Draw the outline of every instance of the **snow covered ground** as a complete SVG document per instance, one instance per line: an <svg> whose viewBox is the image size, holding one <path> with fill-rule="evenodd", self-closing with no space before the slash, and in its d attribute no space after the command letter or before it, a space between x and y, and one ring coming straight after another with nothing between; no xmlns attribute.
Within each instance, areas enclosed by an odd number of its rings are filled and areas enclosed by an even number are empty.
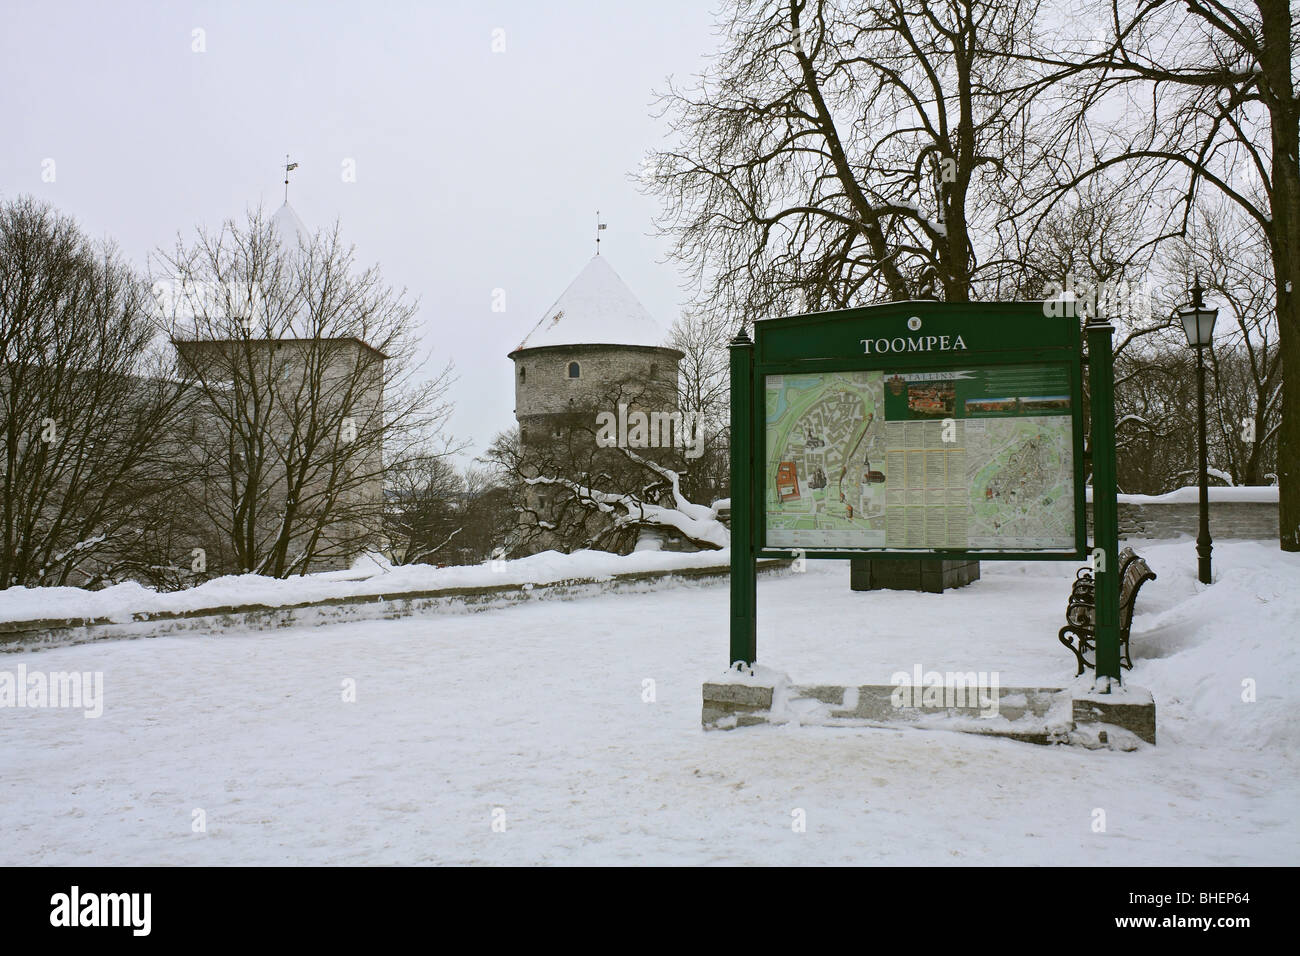
<svg viewBox="0 0 1300 956"><path fill-rule="evenodd" d="M724 582L444 616L264 632L112 642L0 656L0 670L103 671L105 708L98 720L71 709L0 709L0 864L675 863L702 864L1199 864L1294 863L1299 846L1300 560L1263 541L1216 544L1216 584L1205 590L1195 581L1195 545L1185 540L1136 543L1160 577L1141 591L1131 682L1149 687L1157 699L1160 746L1126 754L1034 745L941 732L785 726L706 733L700 729L700 686L726 663L728 592ZM759 659L801 683L886 681L898 669L999 670L1002 684L1066 684L1073 676L1072 658L1056 641L1073 566L1055 563L983 563L983 581L948 595L849 592L847 563L809 561L809 571L759 580ZM1245 679L1257 681L1257 701L1241 700ZM191 832L195 809L205 812L206 832ZM356 701L343 702L343 681L355 680ZM806 815L806 833L793 830L797 809Z"/></svg>

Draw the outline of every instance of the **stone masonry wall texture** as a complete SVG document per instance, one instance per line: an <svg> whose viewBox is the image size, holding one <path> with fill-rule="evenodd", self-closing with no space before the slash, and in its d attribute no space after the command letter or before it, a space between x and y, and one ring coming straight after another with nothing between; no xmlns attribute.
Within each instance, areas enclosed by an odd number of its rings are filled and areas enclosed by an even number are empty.
<svg viewBox="0 0 1300 956"><path fill-rule="evenodd" d="M1194 536L1198 533L1199 512L1197 503L1134 504L1121 501L1118 505L1119 531L1121 538L1172 538L1183 534ZM1279 532L1277 502L1211 502L1209 508L1210 535L1216 539L1277 539ZM1088 503L1088 528L1090 538L1092 531L1092 506Z"/></svg>
<svg viewBox="0 0 1300 956"><path fill-rule="evenodd" d="M643 346L574 345L522 350L512 354L515 366L516 417L522 425L547 415L562 415L583 410L603 410L617 392L617 383L628 382L631 391L645 390L647 397L655 396L666 409L674 407L681 352L672 349ZM571 361L580 363L580 378L568 378L568 366Z"/></svg>

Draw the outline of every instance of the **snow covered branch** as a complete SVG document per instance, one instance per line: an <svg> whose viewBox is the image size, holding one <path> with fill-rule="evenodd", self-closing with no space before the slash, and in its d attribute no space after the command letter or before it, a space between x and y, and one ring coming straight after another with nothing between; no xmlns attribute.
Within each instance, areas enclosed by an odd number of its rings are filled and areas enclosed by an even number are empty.
<svg viewBox="0 0 1300 956"><path fill-rule="evenodd" d="M578 501L612 517L616 527L643 526L657 526L673 528L696 544L719 549L727 547L730 542L729 533L712 508L690 502L681 492L678 473L625 449L620 449L632 460L661 476L669 483L675 507L657 505L632 494L604 492L567 478L542 475L525 479L526 484L562 487L571 492Z"/></svg>

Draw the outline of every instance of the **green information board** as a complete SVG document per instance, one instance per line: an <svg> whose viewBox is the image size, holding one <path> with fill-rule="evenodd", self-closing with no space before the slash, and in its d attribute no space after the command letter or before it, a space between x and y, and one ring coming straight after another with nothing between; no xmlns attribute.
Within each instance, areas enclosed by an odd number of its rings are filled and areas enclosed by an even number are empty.
<svg viewBox="0 0 1300 956"><path fill-rule="evenodd" d="M896 302L864 308L756 320L752 341L742 328L730 344L731 398L731 579L730 662L753 663L757 657L756 558L763 557L990 560L1091 560L1095 584L1096 671L1099 688L1120 677L1118 617L1118 522L1116 506L1112 326L1095 321L1082 330L1073 316L1055 316L1043 302L983 303ZM1089 354L1089 410L1095 538L1088 546L1084 491L1083 338L1086 330Z"/></svg>
<svg viewBox="0 0 1300 956"><path fill-rule="evenodd" d="M1068 364L972 367L941 371L859 371L770 374L765 377L765 545L778 548L1077 550L1073 398Z"/></svg>
<svg viewBox="0 0 1300 956"><path fill-rule="evenodd" d="M758 546L768 552L797 550L829 556L1018 557L1044 552L1081 557L1084 551L1080 337L1074 318L1045 316L1039 302L939 306L935 303L900 303L876 308L758 321L755 328L754 387L763 400L756 447L763 451L755 496L761 506ZM787 334L796 324L801 333L797 339Z"/></svg>

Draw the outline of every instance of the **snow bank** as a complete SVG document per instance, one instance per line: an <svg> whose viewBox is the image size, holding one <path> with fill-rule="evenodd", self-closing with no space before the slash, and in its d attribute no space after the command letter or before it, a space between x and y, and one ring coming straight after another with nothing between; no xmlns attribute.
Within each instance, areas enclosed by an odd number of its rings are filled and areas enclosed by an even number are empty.
<svg viewBox="0 0 1300 956"><path fill-rule="evenodd" d="M1216 486L1207 488L1209 501L1213 503L1278 503L1279 486L1255 486L1221 487ZM1196 504L1199 500L1199 489L1194 486L1180 488L1159 496L1128 494L1117 494L1117 502L1138 505L1183 504ZM1087 502L1092 500L1092 487L1088 486L1085 490Z"/></svg>
<svg viewBox="0 0 1300 956"><path fill-rule="evenodd" d="M1227 744L1239 748L1296 751L1300 714L1294 703L1300 684L1300 555L1283 552L1271 541L1226 541L1214 543L1214 582L1208 587L1198 582L1195 549L1187 542L1141 543L1137 548L1160 577L1140 591L1132 638L1135 669L1124 680L1151 689L1156 699L1160 740L1210 746Z"/></svg>
<svg viewBox="0 0 1300 956"><path fill-rule="evenodd" d="M180 592L158 592L131 581L93 592L76 587L10 588L0 592L0 622L71 618L104 619L115 622L129 622L135 614L194 611L244 605L282 606L356 596L398 595L404 592L510 585L538 585L576 579L606 580L617 574L728 566L729 550L703 553L640 551L624 556L589 549L568 554L550 551L515 560L442 568L426 565L391 567L372 561L360 561L353 569L280 579L251 574L224 576Z"/></svg>

